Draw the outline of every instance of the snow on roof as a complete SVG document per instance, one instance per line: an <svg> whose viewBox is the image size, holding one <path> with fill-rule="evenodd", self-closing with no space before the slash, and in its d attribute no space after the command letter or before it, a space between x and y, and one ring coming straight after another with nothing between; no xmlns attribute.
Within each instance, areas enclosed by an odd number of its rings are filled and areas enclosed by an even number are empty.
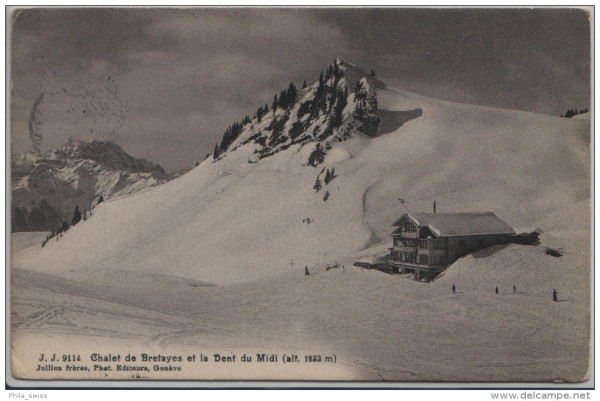
<svg viewBox="0 0 600 401"><path fill-rule="evenodd" d="M417 213L405 214L393 224L397 226L401 219L406 216L412 220L420 227L427 227L435 234L439 237L469 235L515 234L515 231L507 224L501 220L492 212L462 213Z"/></svg>

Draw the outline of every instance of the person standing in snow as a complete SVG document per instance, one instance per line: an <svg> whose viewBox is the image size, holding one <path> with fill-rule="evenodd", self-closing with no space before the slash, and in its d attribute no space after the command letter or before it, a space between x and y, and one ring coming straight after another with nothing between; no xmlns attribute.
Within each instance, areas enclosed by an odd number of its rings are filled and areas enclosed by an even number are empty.
<svg viewBox="0 0 600 401"><path fill-rule="evenodd" d="M305 266L305 276L310 275L309 271L307 266Z"/></svg>
<svg viewBox="0 0 600 401"><path fill-rule="evenodd" d="M516 285L513 285L513 293L516 293Z"/></svg>
<svg viewBox="0 0 600 401"><path fill-rule="evenodd" d="M558 301L557 296L557 291L555 288L553 291L553 301L556 302Z"/></svg>
<svg viewBox="0 0 600 401"><path fill-rule="evenodd" d="M452 290L455 295L456 289L456 288L454 284L452 286Z"/></svg>
<svg viewBox="0 0 600 401"><path fill-rule="evenodd" d="M498 287L495 288L495 293L498 294L499 292Z"/></svg>

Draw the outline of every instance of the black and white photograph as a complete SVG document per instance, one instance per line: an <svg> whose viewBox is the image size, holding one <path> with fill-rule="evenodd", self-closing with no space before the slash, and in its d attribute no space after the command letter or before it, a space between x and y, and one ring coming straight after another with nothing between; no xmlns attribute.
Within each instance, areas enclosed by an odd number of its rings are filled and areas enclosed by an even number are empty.
<svg viewBox="0 0 600 401"><path fill-rule="evenodd" d="M7 7L7 203L7 375L19 386L92 381L96 388L115 381L124 385L174 381L198 386L278 383L282 385L395 386L472 384L493 387L508 383L580 386L593 378L593 252L592 248L593 154L593 7Z"/></svg>

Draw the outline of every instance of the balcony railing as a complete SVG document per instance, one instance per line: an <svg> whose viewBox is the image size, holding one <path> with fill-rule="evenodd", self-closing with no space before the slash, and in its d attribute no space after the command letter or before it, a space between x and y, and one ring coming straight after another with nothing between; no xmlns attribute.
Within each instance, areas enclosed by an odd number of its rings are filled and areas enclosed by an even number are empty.
<svg viewBox="0 0 600 401"><path fill-rule="evenodd" d="M416 232L405 231L401 231L399 232L395 232L394 235L398 236L401 238L418 238L418 233Z"/></svg>

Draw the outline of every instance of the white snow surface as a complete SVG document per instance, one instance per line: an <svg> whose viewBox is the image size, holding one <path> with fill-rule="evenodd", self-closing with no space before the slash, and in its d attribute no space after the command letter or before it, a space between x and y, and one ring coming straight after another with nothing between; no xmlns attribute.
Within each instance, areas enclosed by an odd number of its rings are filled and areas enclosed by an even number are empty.
<svg viewBox="0 0 600 401"><path fill-rule="evenodd" d="M21 364L48 349L69 353L89 350L90 340L102 352L153 352L166 354L184 352L292 352L337 355L338 363L306 369L303 365L270 365L260 369L245 369L243 364L228 366L189 365L179 378L196 379L420 380L461 381L579 381L589 376L590 278L590 120L565 118L440 101L394 89L377 91L380 108L393 111L421 108L424 113L393 132L372 139L355 132L350 140L334 143L323 164L313 168L306 163L314 144L297 145L251 164L255 144L237 145L214 163L210 158L180 178L142 192L110 199L97 206L89 219L74 226L58 241L12 252L13 369L17 376L35 378L38 373L26 373ZM458 260L431 284L416 282L406 275L392 275L351 266L356 260L375 260L389 252L391 225L404 211L431 211L434 199L440 212L492 211L513 227L540 227L541 246L506 245L484 249ZM318 175L324 181L323 169L334 167L337 177L317 193L312 187ZM560 259L545 254L545 246L563 250ZM111 372L111 379L131 379L126 373ZM98 373L85 373L81 378L107 378ZM173 379L173 375L154 373L150 378ZM551 302L554 287L561 302ZM345 268L325 270L336 262ZM305 265L312 274L304 276Z"/></svg>
<svg viewBox="0 0 600 401"><path fill-rule="evenodd" d="M140 193L110 200L99 205L90 219L74 227L59 241L51 241L45 248L15 254L13 261L19 267L55 274L66 274L77 270L122 269L131 271L166 274L219 284L258 280L299 267L346 261L350 263L366 246L390 244L391 223L406 209L396 200L403 197L411 211L429 211L435 198L439 212L492 211L511 226L539 226L545 234L575 233L584 239L589 238L589 121L568 119L519 111L488 108L434 100L407 92L391 89L377 91L380 107L389 110L423 109L423 115L405 124L395 132L375 138L369 138L357 133L348 141L334 144L324 163L315 168L306 165L311 146L295 145L257 163L247 163L255 146L251 143L228 152L217 162L208 159L187 174L173 181ZM334 167L337 177L316 194L312 186L324 166ZM327 189L331 195L325 203L322 197ZM304 218L310 218L311 224L302 223Z"/></svg>

